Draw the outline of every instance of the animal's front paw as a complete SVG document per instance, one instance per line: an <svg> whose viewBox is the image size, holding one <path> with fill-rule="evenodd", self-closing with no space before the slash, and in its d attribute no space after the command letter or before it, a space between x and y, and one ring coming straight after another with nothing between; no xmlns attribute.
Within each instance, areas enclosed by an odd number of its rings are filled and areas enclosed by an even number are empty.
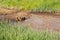
<svg viewBox="0 0 60 40"><path fill-rule="evenodd" d="M17 17L17 21L24 21L28 18L25 17Z"/></svg>
<svg viewBox="0 0 60 40"><path fill-rule="evenodd" d="M26 17L21 17L21 21L23 21L27 19Z"/></svg>

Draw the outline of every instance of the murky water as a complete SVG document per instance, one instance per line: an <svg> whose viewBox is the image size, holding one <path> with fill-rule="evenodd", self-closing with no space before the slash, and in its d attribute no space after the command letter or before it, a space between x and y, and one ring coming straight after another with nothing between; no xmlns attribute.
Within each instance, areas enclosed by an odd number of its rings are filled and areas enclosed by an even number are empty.
<svg viewBox="0 0 60 40"><path fill-rule="evenodd" d="M60 31L60 16L52 15L42 15L38 14L40 15L35 14L31 14L33 15L28 19L26 20L21 24L25 25L23 24L28 24L33 28L40 30L44 30L47 29L56 31Z"/></svg>
<svg viewBox="0 0 60 40"><path fill-rule="evenodd" d="M18 23L23 26L27 24L31 26L30 27L36 30L43 30L47 29L56 31L60 31L60 16L52 15L48 15L36 14L31 14L32 16L28 19L24 20L26 21L20 22ZM3 16L0 16L1 19ZM12 22L15 23L17 22Z"/></svg>

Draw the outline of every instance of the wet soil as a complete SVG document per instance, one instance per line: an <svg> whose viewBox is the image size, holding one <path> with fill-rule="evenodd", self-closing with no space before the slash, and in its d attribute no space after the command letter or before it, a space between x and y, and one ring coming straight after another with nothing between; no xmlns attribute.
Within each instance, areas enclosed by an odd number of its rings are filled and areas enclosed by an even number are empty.
<svg viewBox="0 0 60 40"><path fill-rule="evenodd" d="M37 13L39 14L31 14L32 16L28 19L22 22L21 24L25 25L28 24L30 25L30 27L36 30L46 30L46 29L54 31L60 31L60 16L59 15L55 15L45 14L39 13L41 14Z"/></svg>

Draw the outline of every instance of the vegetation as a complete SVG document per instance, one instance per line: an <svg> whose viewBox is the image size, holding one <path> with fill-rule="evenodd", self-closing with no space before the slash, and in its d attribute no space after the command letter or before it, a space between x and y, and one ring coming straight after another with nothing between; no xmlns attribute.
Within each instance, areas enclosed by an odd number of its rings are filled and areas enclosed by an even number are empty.
<svg viewBox="0 0 60 40"><path fill-rule="evenodd" d="M43 32L39 31L41 32L30 30L32 29L27 26L23 27L22 27L18 25L14 25L6 23L7 22L3 23L5 22L0 22L0 40L59 40L60 38L60 34L57 32L53 32L47 31Z"/></svg>
<svg viewBox="0 0 60 40"><path fill-rule="evenodd" d="M30 28L29 27L28 25L24 26L23 27L17 24L14 25L10 23L4 22L0 22L0 40L59 40L60 38L60 33L59 32L45 31L35 31ZM23 8L21 9L26 10L60 10L60 0L0 0L0 6L9 7L11 8L12 7L19 9Z"/></svg>
<svg viewBox="0 0 60 40"><path fill-rule="evenodd" d="M23 8L25 10L33 9L34 10L59 10L60 12L60 0L0 0L0 6L10 7L14 7L19 9Z"/></svg>

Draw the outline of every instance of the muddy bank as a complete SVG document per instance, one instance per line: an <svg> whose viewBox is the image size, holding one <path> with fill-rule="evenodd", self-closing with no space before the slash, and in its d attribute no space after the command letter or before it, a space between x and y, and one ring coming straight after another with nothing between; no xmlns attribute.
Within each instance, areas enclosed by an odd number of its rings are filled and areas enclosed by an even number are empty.
<svg viewBox="0 0 60 40"><path fill-rule="evenodd" d="M21 11L22 10L15 9L11 8L13 9L10 8L0 7L0 15L5 15L17 13Z"/></svg>
<svg viewBox="0 0 60 40"><path fill-rule="evenodd" d="M39 14L40 13L36 14L38 13L34 14L35 13L31 14L31 16L27 19L23 21L19 21L19 25L23 26L28 24L32 29L37 30L46 30L46 29L54 31L60 31L60 16L56 15L51 15L41 14L43 13ZM13 24L17 22L15 21L10 22ZM0 18L4 16L0 15ZM11 16L17 15L18 14L15 14Z"/></svg>
<svg viewBox="0 0 60 40"><path fill-rule="evenodd" d="M45 29L56 31L60 31L60 13L52 14L42 12L44 13L33 13L29 12L31 13L27 12L20 12L19 10L19 12L15 10L5 9L3 8L2 10L0 7L0 21L2 19L6 20L4 19L13 20L11 23L14 24L12 23L16 23L17 16L19 20L21 20L21 19L23 16L25 20L24 21L19 21L19 25L22 25L23 26L27 24L30 25L31 28L35 30L47 30ZM8 11L7 12L7 10L8 10ZM29 14L28 15L28 13L29 13ZM1 15L2 14L4 15ZM5 14L6 14L6 15L5 16ZM59 15L56 15L57 14ZM26 18L28 19L25 19Z"/></svg>

